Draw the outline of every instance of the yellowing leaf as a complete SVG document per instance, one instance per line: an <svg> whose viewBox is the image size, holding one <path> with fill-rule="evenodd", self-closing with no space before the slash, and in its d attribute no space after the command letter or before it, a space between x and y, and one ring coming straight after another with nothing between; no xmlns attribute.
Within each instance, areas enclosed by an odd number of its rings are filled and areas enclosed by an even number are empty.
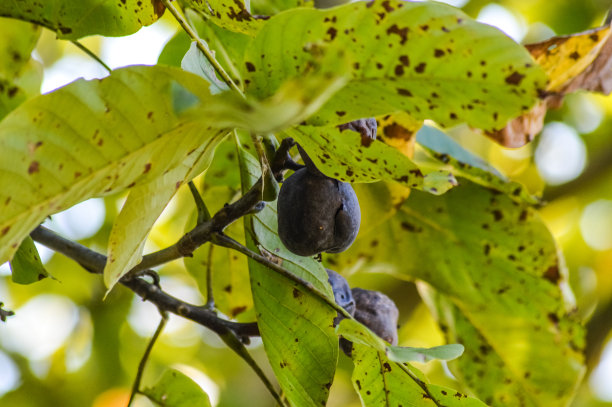
<svg viewBox="0 0 612 407"><path fill-rule="evenodd" d="M173 149L178 152L183 151L193 151L176 168L149 182L132 189L121 211L115 221L109 238L108 253L108 261L104 270L104 281L109 291L133 266L140 262L145 240L153 225L173 196L180 185L187 182L207 168L210 163L216 146L222 139L225 131L214 130L202 131L202 123L194 122L188 126L184 126L174 131L174 137L168 139L166 144L162 148L167 151ZM180 145L175 141L179 139Z"/></svg>
<svg viewBox="0 0 612 407"><path fill-rule="evenodd" d="M572 35L555 37L542 42L527 45L526 47L538 64L542 67L549 77L549 82L546 88L549 91L557 91L561 89L571 80L577 76L589 66L598 55L602 47L610 37L611 33L610 25Z"/></svg>
<svg viewBox="0 0 612 407"><path fill-rule="evenodd" d="M174 91L177 86L187 89L196 100L210 98L206 82L194 75L174 68L162 67L131 67L114 71L111 76L102 80L89 81L79 80L57 91L31 99L9 114L0 124L0 262L8 261L24 237L46 217L91 197L105 195L148 182L177 167L193 153L189 150L168 149L168 145L182 145L179 138L182 118L175 111L169 100L173 100Z"/></svg>
<svg viewBox="0 0 612 407"><path fill-rule="evenodd" d="M485 134L505 147L521 147L530 141L542 130L546 113L549 108L556 108L560 107L566 94L580 90L593 91L608 94L612 91L612 37L610 24L606 26L572 35L552 38L540 43L527 45L527 48L549 76L549 82L541 100L528 112L512 120L501 130L490 131Z"/></svg>

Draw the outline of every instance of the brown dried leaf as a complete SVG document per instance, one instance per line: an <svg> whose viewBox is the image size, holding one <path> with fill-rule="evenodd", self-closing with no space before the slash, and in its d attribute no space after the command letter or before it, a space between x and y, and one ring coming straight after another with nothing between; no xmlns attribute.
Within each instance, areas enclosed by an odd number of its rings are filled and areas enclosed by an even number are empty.
<svg viewBox="0 0 612 407"><path fill-rule="evenodd" d="M542 100L528 112L519 117L512 120L501 130L487 133L488 136L503 146L513 148L521 147L531 141L542 129L547 110L561 107L565 95L579 90L583 90L608 94L612 92L612 28L609 24L603 27L568 36L555 37L539 43L527 45L526 47L539 65L543 67L550 79L546 91L542 96Z"/></svg>

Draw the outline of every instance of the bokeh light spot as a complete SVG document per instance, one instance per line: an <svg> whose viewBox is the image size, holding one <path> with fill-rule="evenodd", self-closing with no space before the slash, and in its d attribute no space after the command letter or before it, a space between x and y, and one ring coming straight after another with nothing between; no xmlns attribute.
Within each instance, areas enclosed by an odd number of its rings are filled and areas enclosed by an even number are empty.
<svg viewBox="0 0 612 407"><path fill-rule="evenodd" d="M498 28L515 41L520 42L527 32L527 28L525 23L503 6L496 4L489 4L482 8L477 18L477 21L491 25Z"/></svg>
<svg viewBox="0 0 612 407"><path fill-rule="evenodd" d="M94 198L82 202L52 216L51 220L47 220L43 225L61 234L67 238L73 240L78 240L90 237L96 233L103 225L106 214L104 202L102 198Z"/></svg>
<svg viewBox="0 0 612 407"><path fill-rule="evenodd" d="M586 164L586 148L583 141L579 136L575 129L561 122L553 122L546 125L540 136L540 140L535 153L535 159L538 170L545 181L551 185L558 185L569 181L579 176L582 172Z"/></svg>
<svg viewBox="0 0 612 407"><path fill-rule="evenodd" d="M0 351L0 397L6 393L15 389L19 385L20 379L20 373L18 368L14 361L10 357L4 353Z"/></svg>
<svg viewBox="0 0 612 407"><path fill-rule="evenodd" d="M0 341L4 348L22 355L32 361L42 360L50 356L64 344L71 334L78 321L79 312L75 304L65 297L56 295L47 294L34 297L21 307L15 310L16 317L10 318L4 323L0 324Z"/></svg>
<svg viewBox="0 0 612 407"><path fill-rule="evenodd" d="M596 397L603 401L612 402L612 386L610 386L612 374L612 340L605 347L598 365L590 376L589 384Z"/></svg>
<svg viewBox="0 0 612 407"><path fill-rule="evenodd" d="M580 229L584 240L589 246L596 250L607 250L612 248L612 200L601 200L594 201L585 208L580 219Z"/></svg>

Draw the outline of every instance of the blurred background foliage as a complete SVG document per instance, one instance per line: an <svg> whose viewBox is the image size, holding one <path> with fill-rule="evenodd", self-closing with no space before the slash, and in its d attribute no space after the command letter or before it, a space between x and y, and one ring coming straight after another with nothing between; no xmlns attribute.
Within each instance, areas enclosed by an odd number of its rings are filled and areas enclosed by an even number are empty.
<svg viewBox="0 0 612 407"><path fill-rule="evenodd" d="M9 265L0 265L0 301L17 314L0 325L0 406L125 407L140 356L160 319L155 306L138 300L131 292L119 286L103 302L104 288L101 277L88 274L70 260L42 249L41 255L53 277L25 287L11 282ZM505 149L462 126L448 132L465 147L488 161L512 179L524 183L533 193L542 194L547 203L540 212L564 252L580 316L586 321L588 373L572 406L579 407L612 406L612 154L612 97L583 93L568 96L562 108L548 113L546 127L533 143L518 149ZM211 332L173 315L153 352L143 379L145 385L153 383L169 365L192 377L207 391L214 406L271 406L273 401L254 373ZM460 7L471 16L497 26L520 43L529 43L600 26L610 5L610 0L519 1L453 0L445 2ZM155 64L161 52L160 63L178 65L189 44L168 13L157 23L125 38L88 37L81 41L113 68L130 64ZM396 301L400 310L400 345L429 347L443 344L443 336L412 284L381 273L365 273L355 267L340 271L353 286L383 291ZM28 70L28 83L36 85L42 76L42 92L48 92L82 75L88 78L105 76L104 70L70 42L57 40L54 33L43 30ZM51 228L94 249L104 251L113 220L126 197L121 195L87 201L47 221ZM227 270L217 270L215 285L217 300L223 311L244 321L253 320L242 258L232 258L223 248L215 248L213 263L233 265ZM203 303L203 277L210 247L205 244L187 264L177 260L159 269L163 287L170 293L193 303ZM219 162L197 180L211 211L234 199L240 188L232 145L223 145L218 152ZM194 204L185 186L171 202L148 239L147 252L173 244L194 220ZM352 363L342 354L328 405L353 407L360 404L350 382ZM461 388L441 362L419 366L433 383ZM261 343L256 340L249 346L256 360L271 374ZM138 398L137 406L151 405L143 398ZM229 232L239 235L242 224Z"/></svg>

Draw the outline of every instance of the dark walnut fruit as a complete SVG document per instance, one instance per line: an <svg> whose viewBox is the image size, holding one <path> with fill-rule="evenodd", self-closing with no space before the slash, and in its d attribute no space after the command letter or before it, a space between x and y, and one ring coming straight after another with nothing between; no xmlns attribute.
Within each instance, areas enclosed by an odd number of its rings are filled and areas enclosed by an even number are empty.
<svg viewBox="0 0 612 407"><path fill-rule="evenodd" d="M326 269L328 276L328 281L333 291L335 302L347 311L351 315L353 315L355 311L355 304L350 287L345 278L338 273L330 269ZM345 317L339 314L333 321L335 327Z"/></svg>
<svg viewBox="0 0 612 407"><path fill-rule="evenodd" d="M387 296L381 292L362 289L360 288L353 288L352 293L355 303L355 319L366 326L381 338L393 345L397 344L398 340L397 323L398 325L399 310L393 301Z"/></svg>
<svg viewBox="0 0 612 407"><path fill-rule="evenodd" d="M367 290L359 288L352 288L352 295L355 302L355 309L354 318L360 322L381 338L393 345L397 345L398 339L397 326L399 314L399 310L395 304L389 297L382 293L375 291ZM351 356L353 343L341 337L339 343L340 347L347 356Z"/></svg>
<svg viewBox="0 0 612 407"><path fill-rule="evenodd" d="M344 251L352 244L358 233L361 216L359 205L356 195L351 185L325 176L306 167L298 170L283 183L279 193L277 206L278 214L278 233L282 242L291 252L303 256L311 256L324 252L335 253Z"/></svg>

